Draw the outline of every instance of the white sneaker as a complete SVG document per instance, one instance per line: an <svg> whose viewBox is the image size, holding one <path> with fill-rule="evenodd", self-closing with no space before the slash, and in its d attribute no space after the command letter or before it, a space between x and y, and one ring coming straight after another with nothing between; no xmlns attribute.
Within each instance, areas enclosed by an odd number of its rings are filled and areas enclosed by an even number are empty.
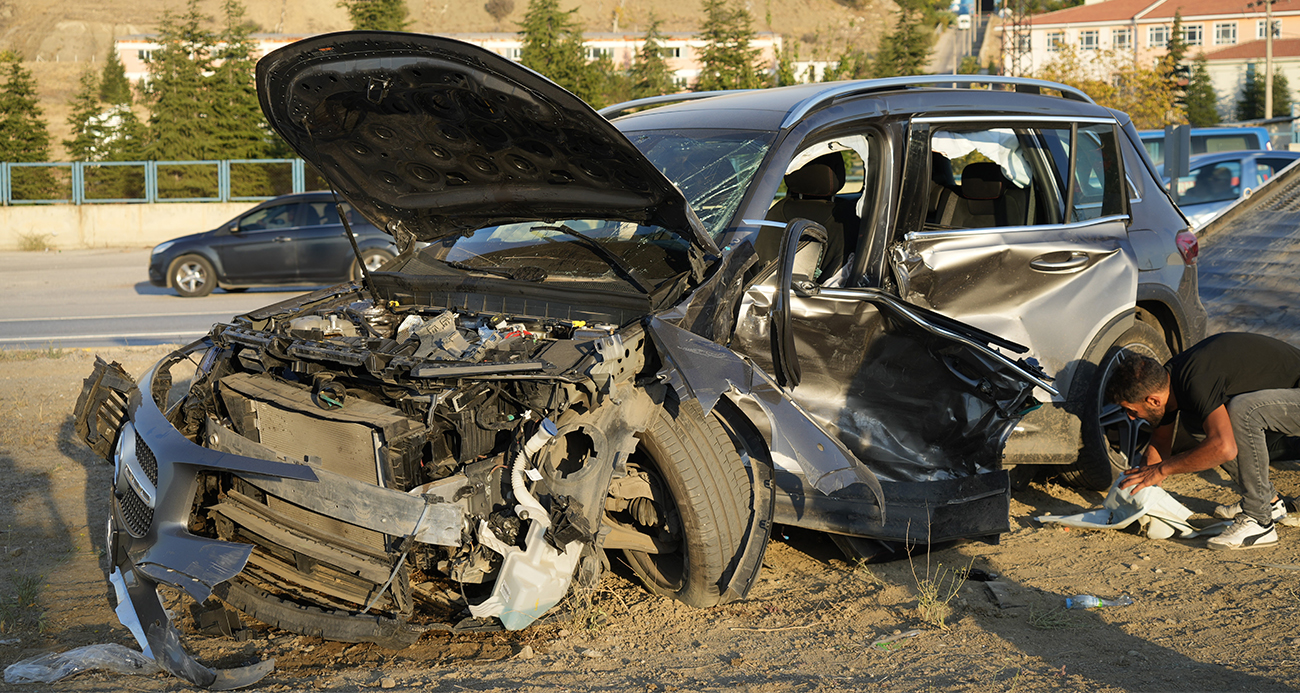
<svg viewBox="0 0 1300 693"><path fill-rule="evenodd" d="M1242 504L1239 502L1231 505L1220 505L1215 508L1214 513L1215 517L1226 520L1232 520L1242 513ZM1284 522L1287 518L1287 513L1284 500L1280 497L1272 503L1271 519L1275 522L1291 525L1295 522Z"/></svg>
<svg viewBox="0 0 1300 693"><path fill-rule="evenodd" d="M1255 520L1244 514L1240 514L1235 519L1233 524L1218 536L1210 538L1207 542L1208 548L1216 550L1235 550L1259 547L1278 543L1278 538L1275 523L1270 523L1266 526L1261 525Z"/></svg>

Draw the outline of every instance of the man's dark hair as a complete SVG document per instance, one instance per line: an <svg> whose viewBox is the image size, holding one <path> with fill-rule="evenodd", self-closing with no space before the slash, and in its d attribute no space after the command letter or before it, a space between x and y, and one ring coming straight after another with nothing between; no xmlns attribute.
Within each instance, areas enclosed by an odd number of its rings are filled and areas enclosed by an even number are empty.
<svg viewBox="0 0 1300 693"><path fill-rule="evenodd" d="M1151 357L1125 349L1120 355L1117 363L1106 386L1105 395L1107 400L1114 403L1123 402L1137 403L1149 395L1164 388L1169 377L1161 362Z"/></svg>

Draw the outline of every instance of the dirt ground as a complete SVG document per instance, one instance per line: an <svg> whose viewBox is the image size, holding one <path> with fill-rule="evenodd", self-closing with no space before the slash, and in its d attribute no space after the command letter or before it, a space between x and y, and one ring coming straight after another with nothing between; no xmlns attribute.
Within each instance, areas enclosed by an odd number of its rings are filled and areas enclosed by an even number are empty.
<svg viewBox="0 0 1300 693"><path fill-rule="evenodd" d="M1300 636L1294 627L1300 606L1300 529L1282 526L1282 543L1272 548L1228 553L1205 550L1203 540L1150 540L1132 533L1069 530L1036 524L1034 515L1075 512L1099 506L1103 497L1042 480L1013 495L1012 530L998 545L966 543L900 562L867 566L849 564L821 535L778 527L759 582L747 600L700 611L646 594L615 567L587 600L522 632L427 636L415 646L401 651L323 641L252 625L253 638L243 642L194 634L188 619L181 619L187 645L200 660L214 666L236 666L274 656L278 666L255 690L604 691L989 691L1268 691L1300 689ZM110 610L101 568L109 467L73 441L71 409L95 355L82 351L0 352L0 652L0 667L42 653L96 643L135 644ZM62 691L183 691L190 687L172 677L88 673L51 685L0 685L0 691L54 689ZM1213 472L1170 479L1165 487L1207 522L1214 505L1237 499L1224 477ZM1133 606L1091 611L1064 610L1066 595L1132 596ZM137 374L166 351L156 347L100 351ZM971 567L999 574L1005 589L1000 602L982 582L954 583L951 572ZM1300 463L1282 462L1273 467L1283 493L1300 493ZM926 618L920 606L944 606L947 619ZM929 597L922 588L936 584L944 590Z"/></svg>

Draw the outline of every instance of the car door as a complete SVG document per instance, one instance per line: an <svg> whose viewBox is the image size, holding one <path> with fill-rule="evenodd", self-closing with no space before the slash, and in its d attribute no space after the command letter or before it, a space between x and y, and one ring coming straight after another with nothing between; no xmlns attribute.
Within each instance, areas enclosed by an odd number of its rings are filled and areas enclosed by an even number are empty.
<svg viewBox="0 0 1300 693"><path fill-rule="evenodd" d="M1104 331L1132 320L1138 280L1137 261L1127 236L1128 196L1119 144L1122 135L1114 119L1044 117L1031 119L926 117L911 122L899 224L889 261L902 298L1027 346L1062 394L1051 399L1056 408L1077 413L1082 395L1071 380L1076 366L1085 362L1091 345ZM1077 419L1045 418L1040 427L1028 419L1020 432L1042 436L1063 463L1077 452ZM1061 421L1076 429L1074 434L1059 435Z"/></svg>
<svg viewBox="0 0 1300 693"><path fill-rule="evenodd" d="M298 202L286 202L260 206L240 218L225 241L215 249L220 259L226 281L232 284L249 283L278 283L291 282L296 278L298 267L296 245L296 221Z"/></svg>
<svg viewBox="0 0 1300 693"><path fill-rule="evenodd" d="M301 224L297 230L297 254L300 279L311 281L341 281L348 278L348 270L355 256L333 201L322 199L304 202L300 210ZM356 214L350 214L349 219L355 233L359 230Z"/></svg>
<svg viewBox="0 0 1300 693"><path fill-rule="evenodd" d="M773 376L814 422L841 441L882 483L887 518L881 523L859 512L839 507L810 491L810 480L801 478L793 461L773 456L780 488L777 521L835 533L911 542L933 542L1007 531L1008 477L1000 468L1001 443L1017 415L1014 396L994 394L1014 380L1013 390L1024 382L1006 374L1012 361L989 355L983 346L992 340L1011 348L1016 346L902 302L880 288L860 288L855 277L824 266L823 242L806 241L785 268L783 261L767 267L742 298L731 346ZM782 167L787 175L832 153L845 153L848 175L840 195L854 202L852 214L834 215L845 236L845 266L867 246L876 211L893 186L893 154L882 131L864 128L862 132L819 140L800 148ZM767 219L746 221L757 226L806 224L806 217L772 218L784 205L774 204ZM780 287L784 275L798 289L787 296ZM860 182L850 172L862 170ZM789 319L785 329L773 324Z"/></svg>

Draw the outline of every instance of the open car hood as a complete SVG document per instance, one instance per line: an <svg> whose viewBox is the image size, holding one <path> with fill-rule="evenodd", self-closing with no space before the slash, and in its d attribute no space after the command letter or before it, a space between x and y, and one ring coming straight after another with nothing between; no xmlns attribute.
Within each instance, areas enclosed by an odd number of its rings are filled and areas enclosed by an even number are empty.
<svg viewBox="0 0 1300 693"><path fill-rule="evenodd" d="M535 72L477 46L437 36L392 32L341 32L314 37L274 51L258 62L256 77L260 103L272 127L305 159L313 164L359 212L390 233L430 241L504 223L581 218L615 219L657 225L679 234L710 253L718 250L679 190L615 128L580 99Z"/></svg>

